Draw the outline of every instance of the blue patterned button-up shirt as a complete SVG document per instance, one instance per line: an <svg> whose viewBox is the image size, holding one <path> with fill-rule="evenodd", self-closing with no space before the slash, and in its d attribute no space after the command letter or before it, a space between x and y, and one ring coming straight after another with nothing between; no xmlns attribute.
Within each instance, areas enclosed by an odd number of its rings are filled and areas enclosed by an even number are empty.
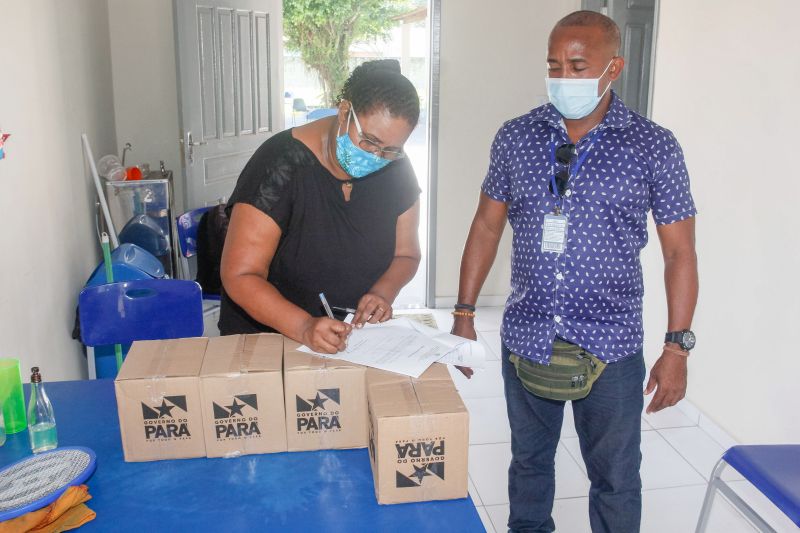
<svg viewBox="0 0 800 533"><path fill-rule="evenodd" d="M491 151L490 166L481 190L489 197L508 204L508 218L513 231L511 289L504 313L501 335L504 344L515 354L543 363L548 363L556 336L580 346L609 363L638 352L643 342L642 310L643 286L640 251L647 243L647 212L652 210L656 224L670 224L696 215L682 150L671 132L629 110L613 92L612 102L595 135L588 134L577 144L568 186L561 201L561 210L568 220L566 248L563 253L541 252L543 216L554 212L556 198L547 187L554 172L561 168L553 156L555 147L570 142L559 112L549 103L504 124L496 135ZM575 162L584 156L583 164L575 171Z"/></svg>

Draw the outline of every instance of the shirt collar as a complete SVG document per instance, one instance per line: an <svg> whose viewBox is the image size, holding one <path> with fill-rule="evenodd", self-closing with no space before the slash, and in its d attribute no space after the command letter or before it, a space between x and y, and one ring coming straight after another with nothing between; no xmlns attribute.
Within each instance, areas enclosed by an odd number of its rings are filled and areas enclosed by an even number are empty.
<svg viewBox="0 0 800 533"><path fill-rule="evenodd" d="M599 126L602 130L609 127L622 129L630 125L631 121L631 113L613 89L611 92L612 97L610 106ZM550 102L531 111L531 117L533 121L546 122L555 128L562 128L562 116Z"/></svg>

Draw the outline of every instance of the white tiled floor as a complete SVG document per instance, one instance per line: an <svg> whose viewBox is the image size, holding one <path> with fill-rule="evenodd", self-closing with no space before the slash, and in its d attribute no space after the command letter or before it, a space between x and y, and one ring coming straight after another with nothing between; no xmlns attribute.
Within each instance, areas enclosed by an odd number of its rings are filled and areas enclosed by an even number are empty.
<svg viewBox="0 0 800 533"><path fill-rule="evenodd" d="M709 476L724 448L698 425L698 421L674 407L655 414L642 416L642 451L643 511L641 532L646 533L681 533L694 531ZM506 532L509 510L507 488L507 472L510 459L510 430L506 414L501 368L500 329L502 307L478 308L476 323L479 340L486 347L487 365L469 380L453 367L450 372L470 414L469 492L488 533ZM556 455L556 490L553 515L558 531L569 533L591 533L588 516L588 497L589 483L581 456L570 404L566 405L559 449ZM780 533L799 531L793 524L750 484L729 467L722 477ZM719 494L715 500L707 533L750 533L757 531ZM432 310L439 329L449 330L453 324L449 310ZM215 313L206 319L206 335L217 335Z"/></svg>
<svg viewBox="0 0 800 533"><path fill-rule="evenodd" d="M677 533L693 531L702 503L708 478L723 449L697 422L676 407L652 415L642 414L643 533ZM500 360L500 324L503 308L479 308L475 322L480 339L488 348L486 369L479 371L469 381L453 368L452 375L470 413L470 454L469 459L470 493L488 533L500 533L507 531L508 506L507 471L510 459L510 431L506 415ZM556 491L553 515L558 531L570 533L589 533L588 500L589 481L586 476L572 419L571 407L567 404L561 442L556 455ZM736 490L780 532L798 531L790 521L752 487L729 469L724 479L732 481ZM717 496L707 532L750 533L756 530L721 496ZM452 320L447 310L434 310L439 328L449 330Z"/></svg>

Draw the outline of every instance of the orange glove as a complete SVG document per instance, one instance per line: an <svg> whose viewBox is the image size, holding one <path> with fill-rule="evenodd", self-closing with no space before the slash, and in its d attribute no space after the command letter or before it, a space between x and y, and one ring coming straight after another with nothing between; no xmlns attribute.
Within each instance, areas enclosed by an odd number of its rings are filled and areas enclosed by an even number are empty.
<svg viewBox="0 0 800 533"><path fill-rule="evenodd" d="M88 493L88 487L84 485L70 487L54 502L48 506L4 522L0 523L0 533L46 532L53 533L74 529L93 519L97 515L83 503L92 498Z"/></svg>

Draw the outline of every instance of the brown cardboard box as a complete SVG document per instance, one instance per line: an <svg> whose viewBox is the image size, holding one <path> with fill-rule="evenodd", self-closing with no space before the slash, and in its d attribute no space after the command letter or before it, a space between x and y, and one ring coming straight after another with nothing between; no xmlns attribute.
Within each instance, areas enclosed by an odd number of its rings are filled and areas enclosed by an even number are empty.
<svg viewBox="0 0 800 533"><path fill-rule="evenodd" d="M469 426L468 413L444 365L435 364L419 378L392 379L384 373L369 372L368 377L368 393L370 420L370 458L378 503L385 504L463 498L467 496L467 469Z"/></svg>
<svg viewBox="0 0 800 533"><path fill-rule="evenodd" d="M287 338L284 347L284 385L286 408L287 446L289 451L366 447L367 443L367 412L365 382L365 367L344 361L319 357L297 351L299 344Z"/></svg>
<svg viewBox="0 0 800 533"><path fill-rule="evenodd" d="M207 457L229 457L249 454L270 453L286 451L286 431L282 375L283 337L277 334L235 335L209 339L200 373L200 384L206 451Z"/></svg>
<svg viewBox="0 0 800 533"><path fill-rule="evenodd" d="M187 338L183 339L148 341L138 341L133 344L115 381L115 387L123 449L125 460L129 462L198 457L205 456L205 452L198 378L208 338Z"/></svg>
<svg viewBox="0 0 800 533"><path fill-rule="evenodd" d="M366 379L368 386L389 383L394 383L406 381L410 379L407 375L391 372L369 367L366 370ZM434 363L418 378L414 381L439 380L452 381L446 364Z"/></svg>

